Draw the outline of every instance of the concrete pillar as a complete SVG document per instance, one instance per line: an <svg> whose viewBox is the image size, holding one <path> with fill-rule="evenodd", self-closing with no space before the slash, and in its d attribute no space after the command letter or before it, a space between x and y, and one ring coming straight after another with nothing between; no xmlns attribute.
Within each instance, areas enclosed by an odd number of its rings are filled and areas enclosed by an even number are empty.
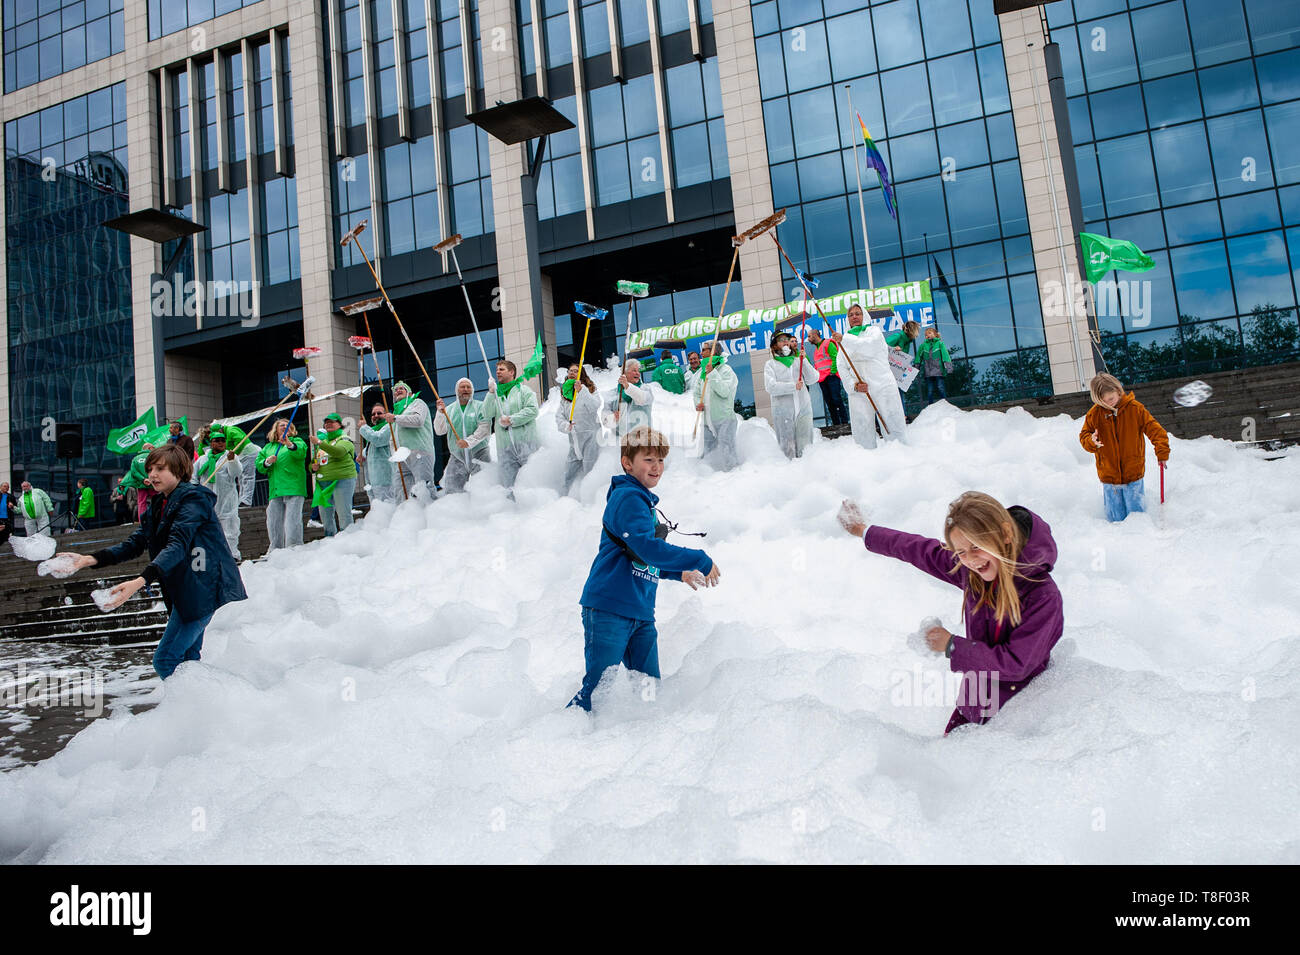
<svg viewBox="0 0 1300 955"><path fill-rule="evenodd" d="M542 309L540 317L535 315L532 297L533 276L530 272L525 237L523 194L520 178L527 170L529 144L507 146L492 138L489 147L498 277L500 295L504 356L521 368L534 351L540 321L550 369L556 367L554 308L549 277L540 274ZM507 39L503 45L486 41L488 30L482 47L484 103L512 102L522 97L517 19L513 0L483 0L479 6L479 22L504 29ZM546 383L534 380L535 390L543 397Z"/></svg>
<svg viewBox="0 0 1300 955"><path fill-rule="evenodd" d="M718 64L736 228L738 232L749 228L774 212L752 22L749 0L714 0L714 20ZM771 238L766 235L743 245L737 269L743 277L744 303L747 308L773 307L785 301L781 278L782 261ZM733 295L727 303L727 312L735 311L740 303Z"/></svg>
<svg viewBox="0 0 1300 955"><path fill-rule="evenodd" d="M1028 217L1054 394L1064 394L1084 390L1095 371L1084 303L1075 293L1081 278L1075 240L1083 224L1072 220L1043 53L1045 42L1038 8L1034 8L999 15L1004 53Z"/></svg>
<svg viewBox="0 0 1300 955"><path fill-rule="evenodd" d="M222 367L220 362L180 354L167 354L165 358L165 375L167 382L167 412L170 419L189 416L187 434L194 435L201 426L224 416L222 396Z"/></svg>
<svg viewBox="0 0 1300 955"><path fill-rule="evenodd" d="M326 105L326 67L327 47L324 21L316 5L302 4L291 7L289 41L293 112L293 131L298 202L300 265L304 346L320 347L324 353L310 361L310 373L317 379L312 391L319 394L357 385L357 354L346 339L355 333L355 321L333 311L330 277L335 261L336 240L332 204L332 166ZM317 423L331 411L355 415L357 405L351 398L314 405L313 414ZM363 232L359 238L373 263L377 252L369 245L374 233ZM386 312L371 315L372 324L393 321ZM284 355L286 365L295 363L290 355Z"/></svg>

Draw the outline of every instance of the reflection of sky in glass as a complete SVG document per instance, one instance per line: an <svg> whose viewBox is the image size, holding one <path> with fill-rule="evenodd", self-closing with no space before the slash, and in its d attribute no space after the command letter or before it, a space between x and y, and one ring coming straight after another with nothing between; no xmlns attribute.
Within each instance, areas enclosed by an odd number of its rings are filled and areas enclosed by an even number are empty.
<svg viewBox="0 0 1300 955"><path fill-rule="evenodd" d="M1180 314L1202 319L1223 317L1234 313L1232 290L1224 244L1220 241L1171 250L1170 255L1177 293Z"/></svg>
<svg viewBox="0 0 1300 955"><path fill-rule="evenodd" d="M1280 232L1271 232L1262 234L1228 239L1228 250L1239 311L1245 313L1258 306L1269 304L1283 306L1294 305L1295 299L1287 269L1286 245Z"/></svg>

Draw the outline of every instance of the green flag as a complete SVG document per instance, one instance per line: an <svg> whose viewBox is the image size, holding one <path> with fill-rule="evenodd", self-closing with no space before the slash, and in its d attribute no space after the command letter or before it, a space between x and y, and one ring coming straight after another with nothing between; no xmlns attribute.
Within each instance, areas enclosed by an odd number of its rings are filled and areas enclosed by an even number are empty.
<svg viewBox="0 0 1300 955"><path fill-rule="evenodd" d="M123 428L110 430L107 438L106 447L109 452L117 454L132 455L138 452L147 434L156 428L155 409L151 407L131 424Z"/></svg>
<svg viewBox="0 0 1300 955"><path fill-rule="evenodd" d="M156 447L160 447L169 442L170 434L170 423L165 423L151 430L141 438L141 444L147 443ZM188 432L187 416L178 419L184 432Z"/></svg>
<svg viewBox="0 0 1300 955"><path fill-rule="evenodd" d="M532 355L525 365L519 376L519 380L527 380L541 374L543 366L544 356L543 341L539 335L535 349Z"/></svg>
<svg viewBox="0 0 1300 955"><path fill-rule="evenodd" d="M1099 235L1081 232L1079 236L1081 243L1087 280L1094 283L1112 268L1136 272L1143 272L1154 268L1154 260L1131 242Z"/></svg>

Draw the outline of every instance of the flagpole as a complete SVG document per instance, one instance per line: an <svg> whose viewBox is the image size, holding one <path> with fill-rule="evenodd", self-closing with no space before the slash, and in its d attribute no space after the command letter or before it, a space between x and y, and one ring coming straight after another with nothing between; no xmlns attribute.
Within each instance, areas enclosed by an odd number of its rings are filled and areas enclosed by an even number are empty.
<svg viewBox="0 0 1300 955"><path fill-rule="evenodd" d="M864 247L868 277L868 286L874 290L874 283L868 237L862 188L860 166L858 160L856 141L857 131L853 130L851 138L855 163L855 171L857 178L857 190ZM851 88L849 84L844 85L846 92L851 124L855 114L853 110L851 98Z"/></svg>

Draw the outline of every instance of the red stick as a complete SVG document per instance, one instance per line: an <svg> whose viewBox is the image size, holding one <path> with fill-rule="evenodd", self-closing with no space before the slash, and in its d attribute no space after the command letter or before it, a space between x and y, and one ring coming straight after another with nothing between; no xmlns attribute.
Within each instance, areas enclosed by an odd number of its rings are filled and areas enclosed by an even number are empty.
<svg viewBox="0 0 1300 955"><path fill-rule="evenodd" d="M1165 462L1159 462L1160 474L1160 483L1161 503L1165 504L1165 483L1164 478Z"/></svg>

